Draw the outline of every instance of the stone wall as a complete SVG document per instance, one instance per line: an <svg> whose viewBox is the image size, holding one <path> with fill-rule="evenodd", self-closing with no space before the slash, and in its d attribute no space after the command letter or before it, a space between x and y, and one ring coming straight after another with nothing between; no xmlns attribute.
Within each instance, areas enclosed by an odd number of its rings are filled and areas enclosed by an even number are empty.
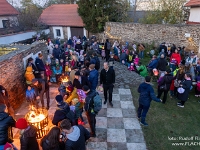
<svg viewBox="0 0 200 150"><path fill-rule="evenodd" d="M7 89L10 96L11 105L15 108L14 109L18 108L24 100L25 98L25 89L26 87L24 75L25 72L23 58L27 56L32 53L35 54L40 51L42 52L45 57L47 54L47 48L46 44L42 43L32 43L34 44L23 46L17 46L19 49L12 52L6 55L0 56L0 84L4 86Z"/></svg>
<svg viewBox="0 0 200 150"><path fill-rule="evenodd" d="M101 38L103 37L106 38L110 38L110 36L112 36L119 39L119 41L125 41L143 43L147 43L151 44L153 41L157 44L159 44L165 41L165 42L177 44L175 45L180 46L186 46L187 44L187 39L185 36L186 33L189 33L190 35L194 40L197 45L199 45L200 39L200 25L173 25L153 24L143 24L125 23L121 23L107 22L105 28L105 30L108 34L107 33L106 35L104 31L104 37L103 34L96 35Z"/></svg>

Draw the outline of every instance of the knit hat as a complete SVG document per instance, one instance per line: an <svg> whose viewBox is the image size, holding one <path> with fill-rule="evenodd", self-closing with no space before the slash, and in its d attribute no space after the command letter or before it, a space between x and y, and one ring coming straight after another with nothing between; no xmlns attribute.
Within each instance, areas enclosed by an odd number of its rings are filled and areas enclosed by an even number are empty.
<svg viewBox="0 0 200 150"><path fill-rule="evenodd" d="M85 84L82 88L83 91L85 92L89 90L90 88L86 85Z"/></svg>
<svg viewBox="0 0 200 150"><path fill-rule="evenodd" d="M35 78L33 79L32 80L32 84L34 84L39 80Z"/></svg>
<svg viewBox="0 0 200 150"><path fill-rule="evenodd" d="M68 85L70 86L67 86L66 90L69 92L71 92L75 89L74 88L72 85Z"/></svg>
<svg viewBox="0 0 200 150"><path fill-rule="evenodd" d="M6 105L5 104L1 104L0 107L0 112L4 112L6 108Z"/></svg>
<svg viewBox="0 0 200 150"><path fill-rule="evenodd" d="M55 98L56 101L58 105L62 105L63 99L64 98L60 95L57 95Z"/></svg>
<svg viewBox="0 0 200 150"><path fill-rule="evenodd" d="M80 76L80 72L78 71L76 71L75 75Z"/></svg>
<svg viewBox="0 0 200 150"><path fill-rule="evenodd" d="M13 146L9 143L7 142L4 146L4 150L6 150L8 148L13 148Z"/></svg>
<svg viewBox="0 0 200 150"><path fill-rule="evenodd" d="M28 126L28 124L26 120L27 119L21 118L19 119L18 119L15 126L17 127L15 128L22 129L26 129Z"/></svg>

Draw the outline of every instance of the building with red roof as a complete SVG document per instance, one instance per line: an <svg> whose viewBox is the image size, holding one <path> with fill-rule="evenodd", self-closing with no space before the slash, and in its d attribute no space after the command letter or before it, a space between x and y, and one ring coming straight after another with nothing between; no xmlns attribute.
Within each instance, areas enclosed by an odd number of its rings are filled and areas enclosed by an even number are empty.
<svg viewBox="0 0 200 150"><path fill-rule="evenodd" d="M84 29L84 25L83 21L79 15L78 12L78 5L76 4L54 4L44 10L43 11L40 17L40 21L45 24L49 26L54 38L67 39L74 36L79 36L83 37L85 35L86 37L86 30Z"/></svg>
<svg viewBox="0 0 200 150"><path fill-rule="evenodd" d="M185 5L185 7L190 7L190 13L189 18L187 22L187 24L200 24L200 0L192 0L188 1Z"/></svg>
<svg viewBox="0 0 200 150"><path fill-rule="evenodd" d="M18 26L18 23L17 16L19 13L14 7L5 0L0 0L0 28L7 28L11 27Z"/></svg>

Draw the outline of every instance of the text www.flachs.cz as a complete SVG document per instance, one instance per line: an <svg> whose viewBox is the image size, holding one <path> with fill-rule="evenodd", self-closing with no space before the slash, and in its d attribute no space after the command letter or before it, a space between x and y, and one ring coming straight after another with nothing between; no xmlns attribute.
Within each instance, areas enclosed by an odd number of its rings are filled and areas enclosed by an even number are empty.
<svg viewBox="0 0 200 150"><path fill-rule="evenodd" d="M200 146L200 142L175 142L177 143L172 143L172 146Z"/></svg>

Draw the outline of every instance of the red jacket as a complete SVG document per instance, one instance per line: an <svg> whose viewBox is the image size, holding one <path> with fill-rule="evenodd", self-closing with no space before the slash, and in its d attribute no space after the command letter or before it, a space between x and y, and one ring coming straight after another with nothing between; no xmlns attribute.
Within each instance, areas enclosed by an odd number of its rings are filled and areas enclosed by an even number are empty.
<svg viewBox="0 0 200 150"><path fill-rule="evenodd" d="M46 76L51 76L52 72L49 65L45 65L45 72Z"/></svg>
<svg viewBox="0 0 200 150"><path fill-rule="evenodd" d="M170 61L171 63L172 59L175 59L177 62L177 64L180 64L181 60L181 57L179 53L173 53L171 56Z"/></svg>

